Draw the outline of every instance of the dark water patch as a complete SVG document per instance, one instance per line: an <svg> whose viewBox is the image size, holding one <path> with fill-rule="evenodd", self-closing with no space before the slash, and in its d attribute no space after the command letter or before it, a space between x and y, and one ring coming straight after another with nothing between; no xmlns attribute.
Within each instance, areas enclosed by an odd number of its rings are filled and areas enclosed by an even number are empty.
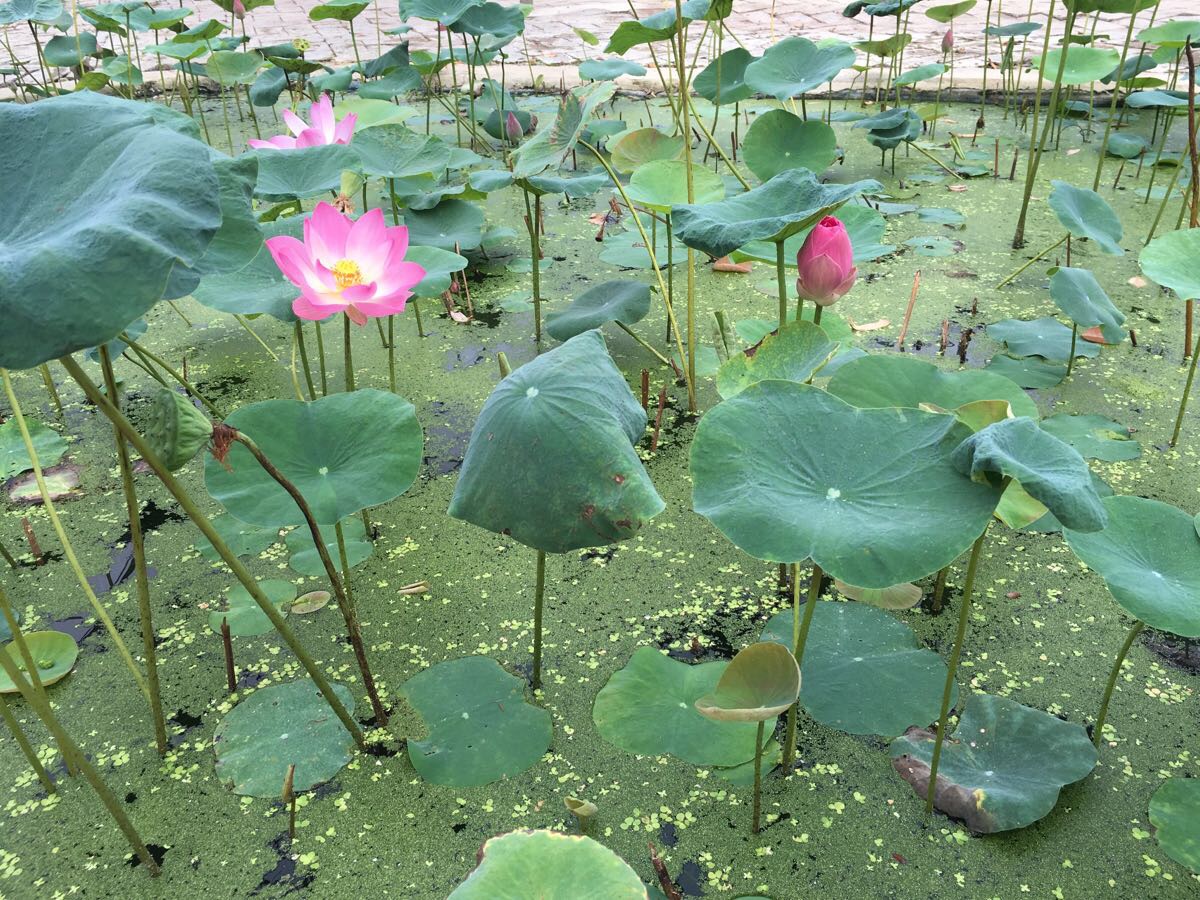
<svg viewBox="0 0 1200 900"><path fill-rule="evenodd" d="M137 801L138 795L134 792L131 791L126 794L124 799L126 804L131 804Z"/></svg>
<svg viewBox="0 0 1200 900"><path fill-rule="evenodd" d="M136 571L131 532L128 526L112 545L109 570L88 577L88 582L97 594L104 594L133 577ZM169 522L183 521L186 517L172 508L165 508L150 500L145 503L138 518L144 536L156 532ZM154 579L158 571L152 566L147 566L147 576Z"/></svg>
<svg viewBox="0 0 1200 900"><path fill-rule="evenodd" d="M244 670L238 675L237 686L239 691L256 687L269 676L270 673L246 670Z"/></svg>
<svg viewBox="0 0 1200 900"><path fill-rule="evenodd" d="M49 629L69 635L81 647L85 640L97 630L98 626L95 622L88 622L89 612L79 612L54 621L49 624Z"/></svg>
<svg viewBox="0 0 1200 900"><path fill-rule="evenodd" d="M258 895L269 889L279 886L287 888L276 896L283 896L292 893L301 893L310 888L315 878L315 872L308 871L301 875L297 876L296 871L296 861L288 855L282 855L274 867L263 874L257 887L251 891L251 895Z"/></svg>
<svg viewBox="0 0 1200 900"><path fill-rule="evenodd" d="M166 846L151 843L147 843L146 847L154 861L160 868L163 866L164 860L167 853L170 848ZM137 854L131 854L127 861L131 868L135 868L141 865L141 860Z"/></svg>
<svg viewBox="0 0 1200 900"><path fill-rule="evenodd" d="M474 310L474 321L482 324L490 330L499 326L504 315L504 310L498 307L487 307L483 308L476 306Z"/></svg>
<svg viewBox="0 0 1200 900"><path fill-rule="evenodd" d="M423 458L427 476L442 476L456 471L461 467L474 421L473 416L464 408L442 401L433 401L430 405L430 410L436 420L425 428L425 444L426 454Z"/></svg>
<svg viewBox="0 0 1200 900"><path fill-rule="evenodd" d="M703 884L705 879L701 866L695 860L687 860L683 865L678 876L675 880L676 886L687 896L704 896Z"/></svg>
<svg viewBox="0 0 1200 900"><path fill-rule="evenodd" d="M659 837L660 842L667 847L674 847L678 842L677 828L673 823L665 822L660 826Z"/></svg>
<svg viewBox="0 0 1200 900"><path fill-rule="evenodd" d="M55 550L51 551L43 551L40 560L18 558L18 566L22 568L34 569L42 567L51 562L61 561L64 557L62 551Z"/></svg>
<svg viewBox="0 0 1200 900"><path fill-rule="evenodd" d="M227 397L239 392L244 387L250 383L250 377L236 372L213 377L207 380L194 382L194 386L199 393L210 399L217 397Z"/></svg>
<svg viewBox="0 0 1200 900"><path fill-rule="evenodd" d="M172 724L182 729L168 736L168 744L173 748L177 748L187 740L190 732L201 725L203 721L202 717L192 715L182 708L167 720Z"/></svg>
<svg viewBox="0 0 1200 900"><path fill-rule="evenodd" d="M1192 674L1200 674L1200 640L1193 638L1185 638L1148 628L1142 638L1145 646L1173 667Z"/></svg>
<svg viewBox="0 0 1200 900"><path fill-rule="evenodd" d="M469 368L487 360L495 360L497 353L504 352L513 369L532 360L536 354L532 340L516 344L508 342L499 342L490 345L480 344L470 344L458 349L447 350L444 370L449 372Z"/></svg>

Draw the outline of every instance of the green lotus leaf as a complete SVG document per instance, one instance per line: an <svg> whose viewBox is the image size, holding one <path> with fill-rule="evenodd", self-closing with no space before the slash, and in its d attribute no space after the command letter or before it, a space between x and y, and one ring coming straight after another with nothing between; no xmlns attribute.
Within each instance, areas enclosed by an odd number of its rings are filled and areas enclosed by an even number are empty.
<svg viewBox="0 0 1200 900"><path fill-rule="evenodd" d="M197 276L234 273L251 262L261 246L262 233L252 205L252 197L258 173L258 161L249 154L231 158L214 151L212 161L214 170L218 177L222 224L202 257L192 268Z"/></svg>
<svg viewBox="0 0 1200 900"><path fill-rule="evenodd" d="M835 353L838 347L820 327L807 321L792 321L743 352L732 355L717 372L717 388L723 399L732 397L751 385L762 381L775 379L800 383L808 382Z"/></svg>
<svg viewBox="0 0 1200 900"><path fill-rule="evenodd" d="M1092 487L1091 474L1082 456L1072 447L1040 428L1034 419L1027 417L1005 419L985 427L969 437L955 450L952 458L959 470L974 479L995 482L1007 477L1019 481L1024 491L1041 503L1065 525L1081 532L1097 532L1104 528L1108 518L1100 499Z"/></svg>
<svg viewBox="0 0 1200 900"><path fill-rule="evenodd" d="M619 900L647 900L647 891L634 870L607 847L584 835L571 835L545 830L512 832L491 838L480 848L478 865L451 894L449 900L524 900L529 897Z"/></svg>
<svg viewBox="0 0 1200 900"><path fill-rule="evenodd" d="M353 740L318 689L309 680L304 679L257 689L233 708L217 726L213 739L217 776L237 795L278 799L290 765L295 765L293 789L297 793L310 790L334 777L353 757ZM335 682L332 689L346 709L353 709L354 699L350 689Z"/></svg>
<svg viewBox="0 0 1200 900"><path fill-rule="evenodd" d="M12 418L0 425L0 482L33 468L33 464L18 428L16 419ZM26 425L42 469L55 466L68 450L68 444L61 435L44 424L34 420L26 420Z"/></svg>
<svg viewBox="0 0 1200 900"><path fill-rule="evenodd" d="M188 118L163 108L84 91L28 104L0 103L0 134L4 135L6 154L0 165L0 189L8 212L0 220L0 366L19 370L113 339L126 326L160 300L176 265L193 266L204 254L221 224L218 181L207 146L184 131Z"/></svg>
<svg viewBox="0 0 1200 900"><path fill-rule="evenodd" d="M1007 319L987 326L988 335L1006 344L1011 353L1017 356L1038 356L1050 361L1066 361L1071 354L1072 340L1071 329L1052 317L1044 317L1033 320ZM1101 347L1091 342L1075 340L1075 357L1091 358L1099 355Z"/></svg>
<svg viewBox="0 0 1200 900"><path fill-rule="evenodd" d="M856 264L871 261L895 251L895 246L881 244L887 225L884 216L874 209L864 204L853 203L842 206L835 214L846 228L853 250L853 259ZM776 245L766 241L753 241L744 245L730 255L735 261L758 260L774 265L776 261ZM784 254L785 266L795 267L797 255L815 224L813 223L784 241ZM794 282L789 287L789 294L794 297ZM777 289L772 282L771 293L775 293ZM827 325L827 319L823 317L822 325ZM826 309L825 316L830 314Z"/></svg>
<svg viewBox="0 0 1200 900"><path fill-rule="evenodd" d="M939 63L929 63L900 74L893 82L894 86L905 86L914 85L926 80L943 75L949 69L946 65Z"/></svg>
<svg viewBox="0 0 1200 900"><path fill-rule="evenodd" d="M966 223L966 216L957 210L937 207L923 207L917 211L920 222L943 225L953 228L963 228Z"/></svg>
<svg viewBox="0 0 1200 900"><path fill-rule="evenodd" d="M279 528L274 528L249 525L225 513L212 517L211 523L219 535L237 556L255 556L270 547L279 537ZM207 538L201 536L194 546L203 557L213 563L221 563L221 558Z"/></svg>
<svg viewBox="0 0 1200 900"><path fill-rule="evenodd" d="M227 417L226 424L245 433L258 444L265 456L301 491L320 526L332 524L367 507L380 505L404 493L415 480L421 461L423 437L411 403L389 392L362 388L352 392L335 394L310 402L291 400L269 400L243 406ZM266 473L244 446L235 442L227 457L228 469L211 457L205 461L205 481L211 495L236 517L247 523L275 527L304 524L303 516L291 496Z"/></svg>
<svg viewBox="0 0 1200 900"><path fill-rule="evenodd" d="M830 125L818 120L806 121L783 109L775 109L762 114L754 120L743 139L743 155L747 166L762 181L767 181L782 171L799 168L818 173L831 166L837 156L837 137Z"/></svg>
<svg viewBox="0 0 1200 900"><path fill-rule="evenodd" d="M548 169L557 170L576 148L586 126L596 109L611 98L616 89L612 81L600 81L578 86L563 96L553 124L543 127L515 151L513 172L518 179L544 173Z"/></svg>
<svg viewBox="0 0 1200 900"><path fill-rule="evenodd" d="M468 8L449 25L449 31L472 36L477 39L489 37L493 40L507 41L524 31L525 13L520 5L505 6L492 2L485 2Z"/></svg>
<svg viewBox="0 0 1200 900"><path fill-rule="evenodd" d="M448 514L545 552L561 552L625 540L665 508L632 444L643 436L647 416L609 355L599 330L582 333L513 372L493 390L476 420Z"/></svg>
<svg viewBox="0 0 1200 900"><path fill-rule="evenodd" d="M573 300L566 308L549 314L546 319L546 330L556 340L565 341L593 328L598 328L608 322L615 321L625 325L635 324L646 316L650 310L651 291L649 285L642 282L630 280L613 280L593 286Z"/></svg>
<svg viewBox="0 0 1200 900"><path fill-rule="evenodd" d="M271 202L280 202L292 199L304 199L328 192L335 192L340 188L343 171L358 171L360 164L356 151L349 145L332 144L294 149L266 149L250 151L259 161L258 179L255 189L255 196Z"/></svg>
<svg viewBox="0 0 1200 900"><path fill-rule="evenodd" d="M737 47L723 53L707 65L693 80L693 88L697 94L712 103L719 105L740 102L750 98L754 92L745 82L745 74L747 66L758 58L742 47Z"/></svg>
<svg viewBox="0 0 1200 900"><path fill-rule="evenodd" d="M853 128L864 128L868 130L867 139L872 145L882 150L892 149L905 142L913 141L922 134L924 121L918 112L907 106L887 111L855 123Z"/></svg>
<svg viewBox="0 0 1200 900"><path fill-rule="evenodd" d="M23 634L34 663L39 668L37 673L43 686L50 686L62 680L75 666L79 651L75 640L68 634L52 631L27 632ZM24 662L15 642L9 642L0 652L6 652L28 680ZM0 670L0 694L16 693L19 689L6 672Z"/></svg>
<svg viewBox="0 0 1200 900"><path fill-rule="evenodd" d="M395 179L428 174L441 174L447 167L450 155L450 146L436 136L419 134L402 125L396 124L384 124L366 130L355 136L352 146L361 161L363 175Z"/></svg>
<svg viewBox="0 0 1200 900"><path fill-rule="evenodd" d="M534 176L518 180L518 184L536 195L541 195L562 193L571 198L581 198L595 193L610 184L606 173L601 169L590 174L556 175L550 174Z"/></svg>
<svg viewBox="0 0 1200 900"><path fill-rule="evenodd" d="M621 22L609 39L605 52L622 55L634 46L665 41L675 36L679 28L675 8L669 7L660 12L641 18ZM731 0L687 0L682 5L683 24L685 28L692 21L711 17L715 19L724 18L732 5Z"/></svg>
<svg viewBox="0 0 1200 900"><path fill-rule="evenodd" d="M1064 181L1052 180L1053 187L1047 202L1065 228L1075 236L1094 240L1103 251L1112 255L1123 255L1124 251L1119 244L1123 234L1123 228L1118 217L1109 204L1098 194L1088 189L1076 187Z"/></svg>
<svg viewBox="0 0 1200 900"><path fill-rule="evenodd" d="M1124 101L1125 105L1133 109L1162 107L1169 108L1187 107L1188 101L1186 92L1159 90L1143 90L1128 94ZM1196 26L1200 28L1200 23Z"/></svg>
<svg viewBox="0 0 1200 900"><path fill-rule="evenodd" d="M775 717L786 710L795 702L801 688L801 673L791 650L778 643L767 641L749 645L738 652L722 673L713 691L697 700L694 707L706 718L723 722L761 722Z"/></svg>
<svg viewBox="0 0 1200 900"><path fill-rule="evenodd" d="M422 280L413 288L413 295L418 298L429 298L440 297L443 292L449 288L453 273L463 271L469 262L466 258L455 253L433 247L410 245L405 256L406 261L418 263L425 268L426 273Z"/></svg>
<svg viewBox="0 0 1200 900"><path fill-rule="evenodd" d="M1166 854L1174 860L1200 875L1200 778L1171 777L1155 791L1149 806L1150 821L1156 830L1156 839Z"/></svg>
<svg viewBox="0 0 1200 900"><path fill-rule="evenodd" d="M1194 20L1173 20L1145 28L1138 32L1136 39L1140 42L1159 45L1173 45L1181 48L1189 38L1200 34L1200 21Z"/></svg>
<svg viewBox="0 0 1200 900"><path fill-rule="evenodd" d="M256 52L217 51L211 54L205 62L206 71L209 77L223 86L242 84L249 84L255 80L257 72L264 62L263 57Z"/></svg>
<svg viewBox="0 0 1200 900"><path fill-rule="evenodd" d="M1147 140L1139 135L1114 133L1111 136L1105 152L1110 156L1126 160L1137 158L1151 148Z"/></svg>
<svg viewBox="0 0 1200 900"><path fill-rule="evenodd" d="M672 755L696 766L736 766L754 758L757 726L747 722L718 722L705 717L695 707L696 701L713 692L728 663L722 661L691 665L675 660L653 648L644 646L637 649L626 666L614 674L596 696L591 716L602 739L628 752L644 756Z"/></svg>
<svg viewBox="0 0 1200 900"><path fill-rule="evenodd" d="M1062 68L1061 83L1069 85L1087 84L1098 80L1114 70L1120 63L1120 55L1118 50L1075 45L1067 47L1065 64ZM1047 74L1060 72L1062 49L1055 49L1046 54L1045 67ZM1039 66L1039 61L1036 57L1030 64L1035 67Z"/></svg>
<svg viewBox="0 0 1200 900"><path fill-rule="evenodd" d="M857 409L813 387L780 381L763 381L720 403L702 418L691 447L690 468L694 484L693 506L739 548L760 559L783 562L811 559L834 577L861 587L880 588L920 578L952 562L983 531L1001 496L998 487L973 482L954 467L949 455L967 432L952 416L898 409Z"/></svg>
<svg viewBox="0 0 1200 900"><path fill-rule="evenodd" d="M912 629L885 611L862 603L817 601L805 647L800 702L816 721L850 734L875 734L890 737L901 734L915 723L927 723L938 719L947 666L935 652L922 648ZM790 609L771 617L759 639L792 648L793 614Z"/></svg>
<svg viewBox="0 0 1200 900"><path fill-rule="evenodd" d="M1112 462L1136 459L1141 455L1141 446L1121 424L1098 415L1081 415L1059 414L1044 420L1041 424L1044 431L1071 445L1086 459L1096 459Z"/></svg>
<svg viewBox="0 0 1200 900"><path fill-rule="evenodd" d="M1180 299L1188 300L1200 298L1200 268L1195 263L1200 257L1200 227L1173 231L1154 238L1141 252L1139 262L1142 271L1155 282L1175 292Z"/></svg>
<svg viewBox="0 0 1200 900"><path fill-rule="evenodd" d="M209 615L209 627L215 633L221 633L222 619L227 620L232 636L255 636L271 632L274 626L243 585L238 584L230 588L226 597L226 609L216 608ZM282 615L286 615L288 607L297 595L292 583L280 580L265 580L257 584Z"/></svg>
<svg viewBox="0 0 1200 900"><path fill-rule="evenodd" d="M993 36L1004 37L1022 37L1033 33L1043 27L1042 23L1026 22L1020 22L1001 26L990 26L985 29L985 33Z"/></svg>
<svg viewBox="0 0 1200 900"><path fill-rule="evenodd" d="M322 578L327 575L309 528L303 525L289 532L285 541L289 554L289 567L300 574ZM368 536L360 516L352 516L342 521L348 567L354 568L373 554L374 546ZM340 554L335 529L331 526L322 530L322 537L331 560L336 568L341 571Z"/></svg>
<svg viewBox="0 0 1200 900"><path fill-rule="evenodd" d="M1114 599L1129 613L1152 627L1188 638L1200 637L1200 540L1192 517L1176 507L1154 500L1131 496L1112 496L1102 501L1109 518L1107 528L1096 533L1082 533L1064 529L1064 536L1075 555L1103 578Z"/></svg>
<svg viewBox="0 0 1200 900"><path fill-rule="evenodd" d="M788 169L756 188L715 203L676 206L671 210L675 235L686 244L717 258L727 255L741 246L755 240L781 241L815 224L857 194L881 189L878 182L869 180L843 185L821 184L811 172L800 169Z"/></svg>
<svg viewBox="0 0 1200 900"><path fill-rule="evenodd" d="M250 262L238 271L204 276L192 293L193 297L203 305L231 314L250 315L265 314L286 323L297 321L292 309L292 303L299 293L299 289L282 274L265 245L265 239L280 235L287 235L300 239L303 233L304 217L297 215L263 223L260 227L261 236L256 244L257 250ZM406 258L412 258L413 247Z"/></svg>
<svg viewBox="0 0 1200 900"><path fill-rule="evenodd" d="M1121 326L1126 317L1113 304L1090 270L1079 268L1056 267L1050 270L1050 295L1059 308L1078 325L1085 327L1100 326L1105 339L1114 343L1120 341L1124 335Z"/></svg>
<svg viewBox="0 0 1200 900"><path fill-rule="evenodd" d="M465 200L447 199L428 210L406 209L403 214L404 224L408 227L410 244L433 247L449 252L478 248L482 240L484 217L484 211L476 204Z"/></svg>
<svg viewBox="0 0 1200 900"><path fill-rule="evenodd" d="M869 589L852 586L835 579L835 585L840 593L850 599L882 609L893 610L911 609L921 602L923 591L919 586L911 583L904 583L879 589Z"/></svg>
<svg viewBox="0 0 1200 900"><path fill-rule="evenodd" d="M626 131L609 145L610 161L614 169L623 173L631 173L643 164L659 160L681 160L684 150L684 140L680 137L668 135L657 128L649 127Z"/></svg>
<svg viewBox="0 0 1200 900"><path fill-rule="evenodd" d="M868 55L886 58L895 57L911 43L913 39L912 35L906 31L886 38L854 42L852 46L855 50L859 50Z"/></svg>
<svg viewBox="0 0 1200 900"><path fill-rule="evenodd" d="M492 659L479 656L471 656L438 663L408 680L400 691L422 718L429 734L423 740L407 739L408 757L419 775L427 782L458 787L475 787L520 774L538 762L549 747L552 734L550 712L524 702L525 681L506 672Z"/></svg>
<svg viewBox="0 0 1200 900"><path fill-rule="evenodd" d="M86 32L76 34L58 35L47 41L43 48L43 58L48 65L60 67L75 67L80 65L84 59L96 55L98 47L95 34Z"/></svg>
<svg viewBox="0 0 1200 900"><path fill-rule="evenodd" d="M985 834L1022 828L1046 816L1055 806L1062 788L1087 776L1097 764L1097 754L1083 727L1005 698L977 693L970 698L954 733L943 744L934 804L946 814L963 819L971 831ZM935 734L915 727L892 743L890 750L894 767L922 799L926 796Z"/></svg>
<svg viewBox="0 0 1200 900"><path fill-rule="evenodd" d="M580 78L588 80L610 80L624 75L641 76L647 74L647 69L643 65L616 57L607 59L595 59L587 60L579 65L578 70Z"/></svg>
<svg viewBox="0 0 1200 900"><path fill-rule="evenodd" d="M688 203L687 175L688 169L686 162L675 160L656 160L639 165L633 174L626 189L627 196L637 205L662 213L669 213L673 206ZM721 177L712 171L704 168L696 168L693 173L693 190L696 204L719 202L725 195L725 185Z"/></svg>
<svg viewBox="0 0 1200 900"><path fill-rule="evenodd" d="M358 91L358 96L369 99L386 100L421 89L423 82L419 73L413 66L403 66L394 69L381 77L372 80L361 85ZM372 129L364 130L363 135L370 133Z"/></svg>
<svg viewBox="0 0 1200 900"><path fill-rule="evenodd" d="M925 15L931 19L944 24L949 22L975 7L977 0L962 0L959 2L932 7L925 10Z"/></svg>
<svg viewBox="0 0 1200 900"><path fill-rule="evenodd" d="M330 19L341 21L350 21L364 11L369 4L368 0L327 0L327 2L312 7L309 11L309 18L314 21Z"/></svg>
<svg viewBox="0 0 1200 900"><path fill-rule="evenodd" d="M1061 533L1063 529L1062 525L1048 510L1042 517L1023 527L1019 526L1023 531L1038 533ZM1114 494L1113 489L1102 479L1093 472L1092 477L1092 488L1103 499ZM1004 506L1003 500L997 512L998 517ZM1010 485L1009 492L1014 488ZM1006 491L1005 498L1010 493Z"/></svg>
<svg viewBox="0 0 1200 900"><path fill-rule="evenodd" d="M869 355L842 366L829 381L827 391L858 408L885 407L919 408L924 403L950 411L979 400L1006 400L1017 416L1038 416L1036 404L1008 379L983 371L968 369L944 371L931 363L906 356Z"/></svg>
<svg viewBox="0 0 1200 900"><path fill-rule="evenodd" d="M400 0L399 10L402 19L406 21L410 18L419 18L437 22L442 25L448 26L455 22L469 9L483 4L484 0Z"/></svg>
<svg viewBox="0 0 1200 900"><path fill-rule="evenodd" d="M1027 357L1018 359L1006 354L998 353L989 362L985 371L1005 377L1022 388L1041 389L1052 387L1062 382L1066 374L1066 363L1050 362L1039 357Z"/></svg>
<svg viewBox="0 0 1200 900"><path fill-rule="evenodd" d="M781 101L800 96L834 79L841 71L854 64L855 58L854 49L848 44L837 42L819 45L803 37L788 37L768 48L760 58L749 63L745 71L745 83L753 91L771 96Z"/></svg>
<svg viewBox="0 0 1200 900"><path fill-rule="evenodd" d="M11 0L0 7L0 25L26 21L48 23L57 20L63 13L63 5L61 0Z"/></svg>
<svg viewBox="0 0 1200 900"><path fill-rule="evenodd" d="M248 90L249 102L256 107L274 107L287 85L287 77L283 69L273 66L260 72L258 76Z"/></svg>

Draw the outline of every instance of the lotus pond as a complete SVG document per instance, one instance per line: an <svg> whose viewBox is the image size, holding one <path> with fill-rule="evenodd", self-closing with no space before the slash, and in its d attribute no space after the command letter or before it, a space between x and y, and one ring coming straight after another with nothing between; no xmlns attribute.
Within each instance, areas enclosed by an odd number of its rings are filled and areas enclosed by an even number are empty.
<svg viewBox="0 0 1200 900"><path fill-rule="evenodd" d="M1003 57L987 98L952 96L953 38L936 64L903 59L912 16L948 25L974 4L853 4L873 38L851 46L786 34L757 58L736 44L737 4L695 0L581 42L596 48L571 90L515 93L503 80L504 48L522 35L522 7L476 2L403 1L412 28L445 27L446 51L410 54L402 32L388 51L339 70L306 61L303 42L258 48L237 27L258 3L232 3L225 23L127 2L71 11L13 0L0 13L53 35L1 109L0 370L0 712L4 717L0 897L167 896L554 898L889 896L1192 897L1200 886L1200 499L1192 305L1200 290L1190 22L1158 22L1153 2L1068 3L1066 53L1040 20L988 28ZM632 94L610 80L644 69L624 54L652 47L664 91ZM1130 38L1092 41L1095 10L1124 13ZM353 24L366 3L327 3L312 14ZM153 55L178 62L163 78L134 66Z"/></svg>

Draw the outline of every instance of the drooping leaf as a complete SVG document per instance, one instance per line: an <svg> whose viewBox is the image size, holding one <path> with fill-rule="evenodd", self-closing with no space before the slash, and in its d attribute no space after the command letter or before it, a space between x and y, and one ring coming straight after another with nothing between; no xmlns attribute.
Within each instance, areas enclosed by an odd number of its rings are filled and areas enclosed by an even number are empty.
<svg viewBox="0 0 1200 900"><path fill-rule="evenodd" d="M792 321L743 352L732 355L717 373L717 388L723 399L732 397L751 385L762 381L775 379L803 383L809 381L833 355L838 347L820 327L807 321Z"/></svg>
<svg viewBox="0 0 1200 900"><path fill-rule="evenodd" d="M695 704L697 710L708 719L724 722L759 722L771 719L786 711L796 700L801 686L801 673L791 650L776 642L764 641L747 646L737 653L722 673L712 692L701 697Z"/></svg>
<svg viewBox="0 0 1200 900"><path fill-rule="evenodd" d="M649 313L651 294L650 286L642 282L630 280L612 280L593 286L576 298L564 309L550 313L546 319L546 330L556 340L565 341L588 330L600 327L605 323L615 321L627 325L632 325L644 318Z"/></svg>
<svg viewBox="0 0 1200 900"><path fill-rule="evenodd" d="M1200 298L1200 267L1195 263L1200 257L1200 227L1178 230L1157 236L1140 252L1139 263L1142 271L1155 282L1174 291L1180 299L1188 300Z"/></svg>
<svg viewBox="0 0 1200 900"><path fill-rule="evenodd" d="M257 245L257 252L247 265L237 271L204 276L192 293L194 298L203 305L232 314L249 315L266 314L286 323L297 321L292 309L293 300L299 295L299 289L282 274L265 244L265 239L280 235L287 235L298 238L302 237L304 217L297 215L263 223L260 227L262 235Z"/></svg>
<svg viewBox="0 0 1200 900"><path fill-rule="evenodd" d="M553 123L543 127L515 152L514 174L518 179L541 174L548 169L557 169L575 148L587 124L597 107L611 98L615 90L615 84L609 81L598 81L579 86L564 95Z"/></svg>
<svg viewBox="0 0 1200 900"><path fill-rule="evenodd" d="M836 217L842 222L850 238L853 251L853 261L857 264L871 261L895 251L895 246L882 244L887 225L884 216L866 204L849 203L836 210ZM742 246L730 255L735 261L758 260L774 265L776 261L776 245L766 241L753 241ZM813 223L788 238L784 242L784 259L786 267L795 267L797 255L815 224ZM789 287L789 293L794 293L794 282ZM828 319L822 319L822 326L828 326Z"/></svg>
<svg viewBox="0 0 1200 900"><path fill-rule="evenodd" d="M1085 327L1100 326L1105 339L1117 343L1124 335L1121 326L1126 318L1114 305L1090 270L1079 268L1056 267L1051 270L1050 287L1051 297L1063 312L1078 325Z"/></svg>
<svg viewBox="0 0 1200 900"><path fill-rule="evenodd" d="M1123 255L1124 251L1119 243L1124 232L1120 220L1109 204L1096 192L1075 186L1060 180L1052 180L1053 187L1047 202L1065 228L1075 236L1094 240L1103 251L1112 255Z"/></svg>
<svg viewBox="0 0 1200 900"><path fill-rule="evenodd" d="M754 92L745 82L745 74L747 66L758 58L744 48L736 47L723 53L707 65L693 80L693 88L697 94L712 103L719 105L741 102L751 97Z"/></svg>

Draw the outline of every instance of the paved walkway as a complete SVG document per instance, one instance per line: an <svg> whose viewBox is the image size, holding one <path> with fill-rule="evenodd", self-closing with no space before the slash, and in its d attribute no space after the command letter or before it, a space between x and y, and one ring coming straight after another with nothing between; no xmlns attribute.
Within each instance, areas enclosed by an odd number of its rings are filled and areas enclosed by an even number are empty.
<svg viewBox="0 0 1200 900"><path fill-rule="evenodd" d="M574 66L586 58L600 56L610 34L631 15L626 0L537 0L528 20L524 40L518 38L510 47L509 79L516 85L529 81L530 62L549 84L557 85L560 79L575 80ZM869 19L865 14L850 20L840 13L847 0L734 0L734 12L727 21L732 34L755 54L785 36L801 35L814 39L833 37L854 42L868 37ZM352 62L355 57L347 24L335 20L311 21L307 16L318 0L276 0L275 5L257 8L248 14L245 22L252 46L279 43L302 37L312 42L309 58L329 64ZM1029 0L979 0L974 9L955 20L955 58L962 85L978 82L984 53L984 20L989 7L1003 25L1028 19ZM354 21L363 59L377 55L378 49L397 39L381 32L402 25L395 0L377 0ZM922 11L946 0L925 0L910 11L908 31L915 37L904 57L905 68L941 59L940 44L946 27L928 18ZM8 41L18 57L28 62L36 59L33 40L23 23L6 26ZM1162 0L1156 18L1158 22L1200 14L1195 0ZM1102 15L1096 32L1108 37L1098 43L1121 46L1127 17ZM411 20L410 47L434 49L438 40L434 24ZM230 16L209 0L190 2L199 17L228 21ZM664 0L633 0L640 17L665 8ZM578 27L599 36L600 47L587 47L572 29ZM647 46L633 48L625 57L648 65L651 59ZM1035 20L1043 19L1050 0L1032 0ZM876 37L886 37L894 19L879 19ZM1037 34L1030 40L1029 57L1041 51ZM1000 51L994 38L988 55L995 66ZM700 65L707 60L711 47L708 40L700 48ZM175 7L175 0L151 0L154 7ZM1149 11L1139 16L1139 29L1150 22ZM693 48L697 46L701 26L694 26ZM734 45L727 34L725 49Z"/></svg>

